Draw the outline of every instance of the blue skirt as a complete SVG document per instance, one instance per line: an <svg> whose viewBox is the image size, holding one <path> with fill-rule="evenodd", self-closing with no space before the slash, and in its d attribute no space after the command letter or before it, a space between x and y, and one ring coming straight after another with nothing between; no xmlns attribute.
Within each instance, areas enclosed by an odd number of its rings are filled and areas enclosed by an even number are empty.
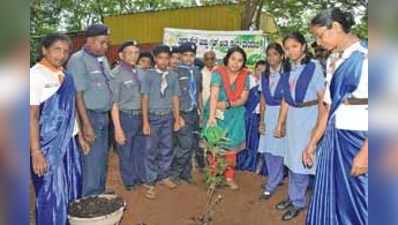
<svg viewBox="0 0 398 225"><path fill-rule="evenodd" d="M256 169L257 156L257 152L259 141L260 136L258 131L259 121L259 114L253 113L246 113L245 119L246 139L246 148L237 155L237 169L240 170L244 170L254 172Z"/></svg>
<svg viewBox="0 0 398 225"><path fill-rule="evenodd" d="M361 148L367 135L366 132L345 130L336 129L333 120L328 126L326 133L320 147L319 152L314 194L307 216L306 221L306 225L363 225L368 224L368 174L356 177L350 175L353 160L355 156Z"/></svg>

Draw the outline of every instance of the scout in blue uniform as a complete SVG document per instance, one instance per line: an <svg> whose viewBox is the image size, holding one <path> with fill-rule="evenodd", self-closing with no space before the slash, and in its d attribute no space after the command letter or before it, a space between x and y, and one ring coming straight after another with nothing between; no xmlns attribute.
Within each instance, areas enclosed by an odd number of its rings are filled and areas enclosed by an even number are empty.
<svg viewBox="0 0 398 225"><path fill-rule="evenodd" d="M86 43L82 49L71 56L66 69L72 74L77 92L77 107L80 121L82 125L82 132L83 136L91 145L91 150L88 154L83 156L83 196L103 193L105 188L107 173L109 126L109 112L111 108L112 100L112 94L110 86L110 82L113 77L108 61L105 55L108 48L108 28L104 25L98 24L87 27L86 36L87 38Z"/></svg>
<svg viewBox="0 0 398 225"><path fill-rule="evenodd" d="M311 133L317 122L319 108L322 108L322 100L325 87L325 80L323 70L319 62L310 58L307 52L307 45L304 36L298 32L293 32L284 38L283 42L287 55L292 62L290 71L283 76L282 80L284 99L281 104L280 114L281 114L276 131L276 136L281 137L282 131L283 124L286 123L286 137L288 146L284 158L284 163L289 170L288 198L276 205L276 208L285 211L281 220L289 220L294 218L306 207L306 192L309 185L310 175L315 175L315 168L308 168L303 165L302 160L302 154L310 138Z"/></svg>
<svg viewBox="0 0 398 225"><path fill-rule="evenodd" d="M120 60L120 64L112 70L115 78L111 81L111 86L113 94L112 119L115 132L114 134L119 157L119 164L121 176L124 184L127 190L132 190L136 185L140 183L144 172L143 164L144 152L141 147L142 116L141 103L141 85L143 78L143 72L135 67L136 62L139 55L139 49L134 41L127 41L120 46L118 53Z"/></svg>
<svg viewBox="0 0 398 225"><path fill-rule="evenodd" d="M173 158L173 130L177 132L183 124L183 120L180 117L179 97L181 93L177 75L175 72L167 70L169 63L171 52L170 47L163 45L156 47L153 51L156 63L155 68L147 70L145 75L141 93L143 96L142 100L143 122L143 132L146 136L145 147L146 189L147 187L146 198L153 199L156 197L155 186L154 186L157 181L169 188L173 189L177 186L171 179L170 169Z"/></svg>
<svg viewBox="0 0 398 225"><path fill-rule="evenodd" d="M149 52L141 52L139 56L137 62L137 67L143 70L146 70L152 68L154 64L154 60L152 54Z"/></svg>
<svg viewBox="0 0 398 225"><path fill-rule="evenodd" d="M172 51L170 60L169 65L169 69L176 69L177 67L181 62L181 55L180 46L173 46L172 49Z"/></svg>
<svg viewBox="0 0 398 225"><path fill-rule="evenodd" d="M192 177L191 173L192 169L192 160L193 152L195 140L194 131L197 130L199 119L199 111L201 107L201 95L202 73L194 66L194 61L196 53L196 46L192 43L183 43L180 47L182 58L182 63L177 66L176 70L181 91L180 104L180 114L184 122L185 126L174 134L174 156L171 173L174 180L178 182L183 181L190 183L192 182Z"/></svg>

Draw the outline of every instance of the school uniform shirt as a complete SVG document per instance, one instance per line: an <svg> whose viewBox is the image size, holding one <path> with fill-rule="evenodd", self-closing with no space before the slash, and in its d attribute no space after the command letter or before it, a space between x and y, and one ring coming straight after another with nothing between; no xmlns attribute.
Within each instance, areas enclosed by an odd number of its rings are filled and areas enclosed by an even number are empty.
<svg viewBox="0 0 398 225"><path fill-rule="evenodd" d="M57 92L61 85L61 84L58 78L59 75L63 77L65 73L61 72L54 72L50 70L44 66L37 62L30 70L30 106L39 106ZM79 129L78 130L77 120L75 120L73 135L74 137L78 133Z"/></svg>
<svg viewBox="0 0 398 225"><path fill-rule="evenodd" d="M258 91L262 91L260 89L261 80L261 76L260 75L259 79L257 79L253 76L255 75L250 75L249 78L249 84L250 90L253 88L257 88ZM260 107L259 105L261 104L257 104L257 105L254 111L257 114L261 113L260 112Z"/></svg>
<svg viewBox="0 0 398 225"><path fill-rule="evenodd" d="M178 80L178 75L171 70L161 71L155 68L153 69L149 69L145 72L143 86L142 84L141 95L148 96L149 100L149 112L162 113L167 113L172 112L172 97L181 95L181 92ZM162 74L166 75L167 85L167 89L166 87L163 97L161 94L161 86Z"/></svg>
<svg viewBox="0 0 398 225"><path fill-rule="evenodd" d="M341 129L363 131L368 131L368 105L349 105L341 104L337 109L335 113L336 125L336 129ZM324 102L330 105L331 103L330 89L330 85L333 75L335 71L343 62L349 58L354 51L361 51L367 55L369 50L361 45L360 40L349 47L345 49L340 57L335 53L330 56L327 62L327 74L326 78L327 84L327 88L325 92ZM368 98L368 58L366 57L363 63L362 72L358 86L354 92L352 93L352 97L359 98ZM334 66L332 65L335 60Z"/></svg>
<svg viewBox="0 0 398 225"><path fill-rule="evenodd" d="M82 92L87 109L100 112L105 112L110 111L112 103L112 94L110 86L110 82L113 78L108 60L105 56L95 56L89 53L84 49L82 49L71 56L71 57L67 65L67 70L73 77L76 89L78 92Z"/></svg>
<svg viewBox="0 0 398 225"><path fill-rule="evenodd" d="M318 114L318 109L317 105L312 105L314 106L300 108L289 106L286 123L286 137L288 146L284 158L284 163L292 172L300 174L315 174L316 164L311 168L304 167L302 161L302 152L309 142L312 130L316 125ZM312 59L311 62L315 64L315 68L314 73L305 93L304 102L317 100L319 94L325 90L325 79L322 67L317 60ZM293 64L290 72L289 83L290 92L294 100L295 98L297 80L301 77L301 74L305 67L303 64Z"/></svg>
<svg viewBox="0 0 398 225"><path fill-rule="evenodd" d="M275 138L273 135L278 122L280 107L280 105L276 106L266 105L264 118L265 130L264 135L260 135L260 138L258 152L263 153L267 152L273 155L273 156L277 156L284 157L286 153L287 149L287 138ZM271 66L270 70L269 81L269 87L264 87L270 89L271 94L274 95L277 86L282 76L280 69L273 70ZM263 88L261 84L258 89L263 92Z"/></svg>
<svg viewBox="0 0 398 225"><path fill-rule="evenodd" d="M141 89L142 83L144 79L144 73L141 69L133 68L132 66L122 63L115 67L112 71L114 78L110 81L112 93L112 102L118 104L120 111L139 110L141 109Z"/></svg>

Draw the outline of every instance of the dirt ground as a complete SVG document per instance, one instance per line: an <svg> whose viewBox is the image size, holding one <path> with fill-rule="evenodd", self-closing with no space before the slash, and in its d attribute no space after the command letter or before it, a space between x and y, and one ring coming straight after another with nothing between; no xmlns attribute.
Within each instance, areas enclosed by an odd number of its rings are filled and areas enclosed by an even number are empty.
<svg viewBox="0 0 398 225"><path fill-rule="evenodd" d="M162 186L157 186L157 199L153 200L146 199L144 195L145 190L142 186L133 191L126 191L123 186L119 172L118 159L116 153L110 153L107 188L114 191L127 201L127 207L121 225L194 225L192 218L202 215L203 208L206 201L207 190L200 173L194 172L194 184L183 184L179 186L174 190L169 190ZM234 191L225 188L218 191L224 198L216 208L212 225L304 225L305 212L303 212L294 220L287 222L281 221L282 213L272 207L287 196L287 181L281 186L272 199L265 201L259 201L258 197L265 178L248 172L238 172L237 177L237 181L240 186L240 190ZM30 224L34 225L34 196L31 188L31 220Z"/></svg>
<svg viewBox="0 0 398 225"><path fill-rule="evenodd" d="M153 200L146 199L144 195L145 189L141 187L134 191L129 192L124 190L118 170L118 160L116 154L111 154L109 166L108 182L107 188L114 190L126 200L128 206L123 218L121 225L193 225L192 218L201 215L206 199L207 190L200 173L194 172L194 184L183 184L179 186L174 190L169 190L162 186L157 186L157 199ZM287 185L280 186L278 192L269 201L259 201L258 196L260 192L260 188L265 178L248 172L239 172L237 176L237 181L240 186L240 190L236 191L232 191L225 188L218 192L224 197L222 201L216 208L213 225L291 225L296 224L303 225L305 212L301 213L296 219L288 222L284 222L280 220L282 213L272 207L286 196L287 192Z"/></svg>

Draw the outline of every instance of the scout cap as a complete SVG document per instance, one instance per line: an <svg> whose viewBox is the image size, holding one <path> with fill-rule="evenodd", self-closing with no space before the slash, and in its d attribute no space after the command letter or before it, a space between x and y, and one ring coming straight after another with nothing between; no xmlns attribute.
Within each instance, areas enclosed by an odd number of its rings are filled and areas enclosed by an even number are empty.
<svg viewBox="0 0 398 225"><path fill-rule="evenodd" d="M172 48L166 45L160 45L156 47L155 47L153 51L153 55L156 56L161 53L166 53L170 55L172 51Z"/></svg>
<svg viewBox="0 0 398 225"><path fill-rule="evenodd" d="M181 53L181 51L180 46L175 45L177 46L172 46L172 53Z"/></svg>
<svg viewBox="0 0 398 225"><path fill-rule="evenodd" d="M191 42L187 42L183 43L180 47L180 51L181 53L188 52L194 52L192 53L196 54L197 48L195 44Z"/></svg>
<svg viewBox="0 0 398 225"><path fill-rule="evenodd" d="M118 48L118 53L122 52L124 49L130 46L137 46L137 42L134 40L130 40L125 42Z"/></svg>
<svg viewBox="0 0 398 225"><path fill-rule="evenodd" d="M105 35L109 35L109 30L107 26L103 24L94 24L92 25L91 25L87 28L85 33L86 37L91 37Z"/></svg>

